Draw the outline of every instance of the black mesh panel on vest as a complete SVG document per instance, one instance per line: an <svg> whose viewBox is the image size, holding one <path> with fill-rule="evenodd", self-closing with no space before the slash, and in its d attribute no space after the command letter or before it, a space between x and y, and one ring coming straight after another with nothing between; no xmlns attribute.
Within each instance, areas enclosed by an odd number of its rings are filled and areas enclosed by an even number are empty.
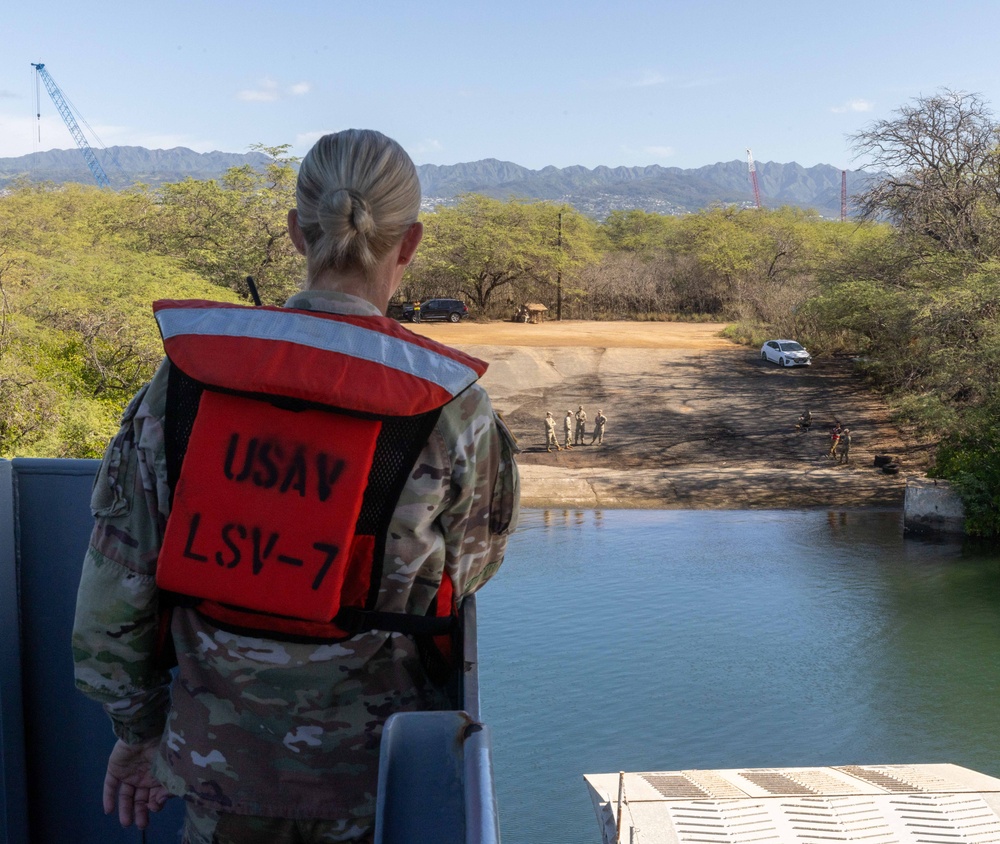
<svg viewBox="0 0 1000 844"><path fill-rule="evenodd" d="M366 605L369 609L375 606L381 579L387 529L405 483L440 414L439 409L429 413L411 417L387 417L382 419L382 427L377 440L375 453L355 532L361 535L375 535L376 541L371 589Z"/></svg>
<svg viewBox="0 0 1000 844"><path fill-rule="evenodd" d="M200 404L201 397L204 387L201 383L183 373L179 368L171 364L168 372L167 411L164 422L165 452L169 487L172 497L182 466L184 457Z"/></svg>
<svg viewBox="0 0 1000 844"><path fill-rule="evenodd" d="M381 582L387 529L403 488L440 415L440 408L428 413L409 417L378 417L382 423L368 480L354 534L375 536L371 583L365 609L370 611L375 607ZM175 489L203 392L207 387L171 364L168 379L167 409L164 427L167 470L171 493ZM343 413L339 408L281 397L235 393L254 400L267 401L288 410L314 409Z"/></svg>

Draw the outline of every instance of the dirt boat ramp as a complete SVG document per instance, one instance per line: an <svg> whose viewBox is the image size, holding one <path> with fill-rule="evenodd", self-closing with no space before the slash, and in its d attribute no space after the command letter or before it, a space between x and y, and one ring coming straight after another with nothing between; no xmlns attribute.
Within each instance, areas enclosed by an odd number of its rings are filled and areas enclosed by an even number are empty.
<svg viewBox="0 0 1000 844"><path fill-rule="evenodd" d="M760 360L759 351L736 345L720 336L723 324L552 321L536 325L507 322L415 325L414 330L486 360L491 365L482 382L521 445L522 501L528 507L695 509L788 509L902 507L906 475L923 475L931 448L893 424L884 401L864 387L848 359L818 359L809 367L784 369ZM583 404L588 416L586 445L547 453L544 442L543 419L547 410L555 416L561 444L563 416ZM828 458L829 431L837 421L852 431L850 462L844 465ZM603 445L590 444L593 420L599 408L608 419ZM902 470L887 475L873 465L875 455L889 455ZM813 424L808 432L795 428L798 415L808 408Z"/></svg>

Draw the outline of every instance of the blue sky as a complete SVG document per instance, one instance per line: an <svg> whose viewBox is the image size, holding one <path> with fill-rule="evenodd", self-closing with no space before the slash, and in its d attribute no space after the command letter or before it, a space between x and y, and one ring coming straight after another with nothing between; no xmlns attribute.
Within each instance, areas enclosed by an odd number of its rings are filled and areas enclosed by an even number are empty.
<svg viewBox="0 0 1000 844"><path fill-rule="evenodd" d="M103 143L243 152L253 143L290 144L300 156L321 133L354 126L380 129L400 141L417 163L449 164L495 158L531 167L659 164L686 168L743 158L749 146L757 160L856 167L847 136L917 96L945 87L979 93L1000 111L1000 2L848 0L836 3L784 2L579 0L575 2L510 0L500 3L375 0L301 0L294 4L173 0L125 3L41 0L3 4L0 28L0 158L75 145L43 88L41 138L38 142L31 62L42 62Z"/></svg>

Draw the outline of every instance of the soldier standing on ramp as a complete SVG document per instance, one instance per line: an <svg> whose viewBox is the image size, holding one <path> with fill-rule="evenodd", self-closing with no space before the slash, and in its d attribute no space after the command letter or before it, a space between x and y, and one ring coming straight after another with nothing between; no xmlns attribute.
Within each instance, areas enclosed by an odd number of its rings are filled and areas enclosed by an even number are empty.
<svg viewBox="0 0 1000 844"><path fill-rule="evenodd" d="M599 409L594 421L595 425L591 443L592 445L595 441L599 444L603 444L603 439L604 431L607 419L603 414L603 410Z"/></svg>
<svg viewBox="0 0 1000 844"><path fill-rule="evenodd" d="M546 450L551 453L553 445L558 451L562 448L558 445L554 418L551 412L546 412L545 423L546 445Z"/></svg>
<svg viewBox="0 0 1000 844"><path fill-rule="evenodd" d="M827 457L828 456L832 459L836 459L837 451L841 435L841 426L838 422L830 432L830 445Z"/></svg>
<svg viewBox="0 0 1000 844"><path fill-rule="evenodd" d="M582 405L581 404L575 416L576 420L574 444L579 445L585 444L584 440L587 417L587 415Z"/></svg>
<svg viewBox="0 0 1000 844"><path fill-rule="evenodd" d="M838 449L838 462L845 464L849 462L849 457L851 445L851 433L850 429L845 427L840 433Z"/></svg>
<svg viewBox="0 0 1000 844"><path fill-rule="evenodd" d="M570 441L573 427L572 414L571 410L567 410L564 420L564 447L567 449L572 449L573 445Z"/></svg>

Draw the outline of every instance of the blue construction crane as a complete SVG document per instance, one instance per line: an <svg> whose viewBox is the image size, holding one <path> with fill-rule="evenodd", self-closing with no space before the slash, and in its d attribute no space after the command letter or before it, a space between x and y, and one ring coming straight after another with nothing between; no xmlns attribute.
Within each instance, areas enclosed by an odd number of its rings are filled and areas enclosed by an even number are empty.
<svg viewBox="0 0 1000 844"><path fill-rule="evenodd" d="M39 112L38 116L40 121L40 107L37 80L41 78L52 100L82 153L93 176L99 187L104 188L110 188L110 182L105 172L77 122L65 97L42 63L31 63L36 72L36 108Z"/></svg>

